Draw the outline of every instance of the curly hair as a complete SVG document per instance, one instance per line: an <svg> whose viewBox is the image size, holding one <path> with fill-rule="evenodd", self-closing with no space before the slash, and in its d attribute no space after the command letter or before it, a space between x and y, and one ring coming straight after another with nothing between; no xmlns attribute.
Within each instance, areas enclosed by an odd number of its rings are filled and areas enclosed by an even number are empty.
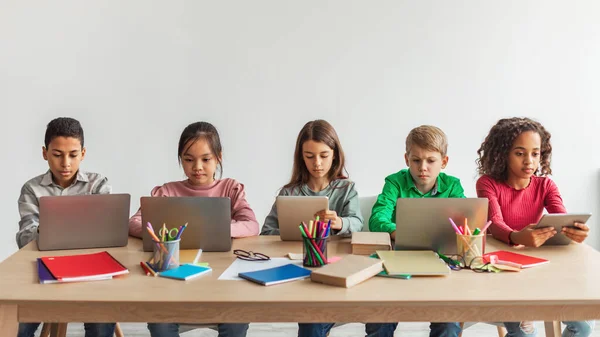
<svg viewBox="0 0 600 337"><path fill-rule="evenodd" d="M497 180L502 181L506 181L508 177L508 157L514 142L517 137L524 132L531 131L538 133L541 139L541 152L540 165L534 174L537 176L544 176L552 174L550 166L552 148L550 140L551 134L538 122L528 118L513 117L513 118L500 119L490 130L477 152L479 157L476 161L479 175L488 175Z"/></svg>
<svg viewBox="0 0 600 337"><path fill-rule="evenodd" d="M84 134L83 129L79 121L75 119L68 117L60 117L54 119L47 124L44 140L44 144L47 149L50 143L54 138L61 137L70 137L78 139L80 142L83 149L84 143Z"/></svg>

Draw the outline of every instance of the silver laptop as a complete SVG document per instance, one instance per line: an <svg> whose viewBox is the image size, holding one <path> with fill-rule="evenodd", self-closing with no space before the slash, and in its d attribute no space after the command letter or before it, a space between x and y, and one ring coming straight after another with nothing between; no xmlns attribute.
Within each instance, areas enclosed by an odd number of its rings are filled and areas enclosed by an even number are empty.
<svg viewBox="0 0 600 337"><path fill-rule="evenodd" d="M280 233L280 237L282 241L302 241L302 236L298 226L304 221L308 226L308 222L315 219L315 213L328 209L328 196L277 196L276 203Z"/></svg>
<svg viewBox="0 0 600 337"><path fill-rule="evenodd" d="M397 200L396 213L396 219L395 250L432 250L446 254L457 254L456 233L449 221L450 217L458 225L464 224L464 219L467 218L468 224L471 229L482 228L488 220L488 198L401 198Z"/></svg>
<svg viewBox="0 0 600 337"><path fill-rule="evenodd" d="M181 236L180 249L202 249L207 252L222 252L231 250L232 243L231 234L231 202L229 198L221 197L141 197L143 251L152 251L153 247L152 240L149 233L146 229L146 224L150 221L158 237L158 231L164 222L169 229L188 224Z"/></svg>
<svg viewBox="0 0 600 337"><path fill-rule="evenodd" d="M60 196L46 196L40 197L39 230L37 244L39 250L52 250L75 249L113 247L126 246L128 241L128 225L130 206L130 194L97 194L95 195Z"/></svg>

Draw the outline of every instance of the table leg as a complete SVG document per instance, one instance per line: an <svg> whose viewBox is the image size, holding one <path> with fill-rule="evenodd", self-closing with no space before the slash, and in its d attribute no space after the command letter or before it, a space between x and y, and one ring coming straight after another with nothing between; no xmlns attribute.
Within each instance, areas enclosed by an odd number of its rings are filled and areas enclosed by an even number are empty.
<svg viewBox="0 0 600 337"><path fill-rule="evenodd" d="M558 321L550 321L548 322L544 322L546 337L560 337L561 335L561 323Z"/></svg>
<svg viewBox="0 0 600 337"><path fill-rule="evenodd" d="M50 337L66 337L67 327L67 323L51 323L51 328Z"/></svg>
<svg viewBox="0 0 600 337"><path fill-rule="evenodd" d="M17 305L11 304L0 304L0 336L17 336L18 330L17 309Z"/></svg>

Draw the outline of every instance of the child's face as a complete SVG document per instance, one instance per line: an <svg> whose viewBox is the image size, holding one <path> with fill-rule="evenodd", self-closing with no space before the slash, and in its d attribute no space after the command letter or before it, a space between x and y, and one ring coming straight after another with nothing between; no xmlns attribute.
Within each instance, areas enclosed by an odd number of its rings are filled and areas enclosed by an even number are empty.
<svg viewBox="0 0 600 337"><path fill-rule="evenodd" d="M61 137L63 136L53 138L48 145L48 148L43 147L43 157L48 163L54 179L55 183L63 187L67 187L71 185L79 169L80 162L85 158L85 148L83 148L79 139L72 137Z"/></svg>
<svg viewBox="0 0 600 337"><path fill-rule="evenodd" d="M422 191L432 189L440 172L447 164L448 160L448 156L442 157L440 152L427 150L415 145L413 145L409 153L405 153L405 160L417 188Z"/></svg>
<svg viewBox="0 0 600 337"><path fill-rule="evenodd" d="M514 141L508 156L508 170L509 178L516 179L528 179L535 173L539 166L541 154L541 136L536 132L532 131L528 131L520 134Z"/></svg>
<svg viewBox="0 0 600 337"><path fill-rule="evenodd" d="M186 149L181 158L181 160L185 175L188 177L190 184L198 186L208 185L213 182L218 162L218 157L212 153L210 146L204 139L199 139L191 145L186 144Z"/></svg>
<svg viewBox="0 0 600 337"><path fill-rule="evenodd" d="M321 179L328 176L327 175L331 168L334 157L334 150L322 142L317 142L309 139L302 144L302 150L304 162L312 178L317 179Z"/></svg>

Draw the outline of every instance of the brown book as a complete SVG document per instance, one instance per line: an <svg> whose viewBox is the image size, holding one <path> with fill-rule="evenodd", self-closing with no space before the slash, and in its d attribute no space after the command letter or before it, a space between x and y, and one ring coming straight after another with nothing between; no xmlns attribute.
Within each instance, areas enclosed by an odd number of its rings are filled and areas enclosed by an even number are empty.
<svg viewBox="0 0 600 337"><path fill-rule="evenodd" d="M359 255L370 255L376 252L376 251L391 250L391 243L390 234L386 232L354 232L352 235L351 246L352 244L352 254Z"/></svg>
<svg viewBox="0 0 600 337"><path fill-rule="evenodd" d="M383 270L382 260L356 255L347 255L339 261L335 263L326 265L318 269L314 270L311 274L311 280L314 281L330 285L349 288L370 278L376 275Z"/></svg>

